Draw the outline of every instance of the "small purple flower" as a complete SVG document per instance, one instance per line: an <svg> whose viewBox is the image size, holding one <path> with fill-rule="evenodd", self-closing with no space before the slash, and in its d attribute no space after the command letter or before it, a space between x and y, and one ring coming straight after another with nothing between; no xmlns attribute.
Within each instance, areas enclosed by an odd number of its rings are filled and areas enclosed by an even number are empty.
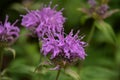
<svg viewBox="0 0 120 80"><path fill-rule="evenodd" d="M102 4L104 5L99 6L98 10L97 8L97 12L99 15L103 15L108 11L109 7L107 4Z"/></svg>
<svg viewBox="0 0 120 80"><path fill-rule="evenodd" d="M80 40L83 38L79 39L78 35L79 31L74 35L73 34L73 29L65 38L64 35L60 34L59 33L57 38L52 35L49 35L48 38L44 38L42 45L42 47L41 51L42 51L44 56L51 55L50 58L52 61L56 63L56 61L59 62L70 63L73 62L78 59L85 59L86 54L84 48L86 45L86 43ZM58 63L57 65L61 65L61 63L60 64Z"/></svg>
<svg viewBox="0 0 120 80"><path fill-rule="evenodd" d="M65 54L66 52L65 56L69 58L71 57L75 57L73 58L77 57L81 59L85 59L86 54L85 53L84 48L86 45L86 43L80 40L83 38L79 39L78 34L79 34L79 30L74 36L73 34L73 30L69 33L70 34L66 36L65 41L66 45L64 49Z"/></svg>
<svg viewBox="0 0 120 80"><path fill-rule="evenodd" d="M30 30L34 33L38 35L39 38L41 38L47 35L45 34L47 33L51 33L55 35L61 33L63 30L63 24L65 21L65 19L62 14L62 10L58 11L56 11L56 6L53 8L50 7L50 5L46 7L41 8L43 9L37 10L29 11L29 13L23 16L22 23L22 25L29 29Z"/></svg>
<svg viewBox="0 0 120 80"><path fill-rule="evenodd" d="M5 43L5 44L10 45L15 41L16 41L16 40L19 36L19 32L20 32L19 28L16 26L15 25L17 21L16 22L12 24L9 22L8 21L8 16L6 16L6 19L3 25L1 22L0 27L0 43ZM2 44L0 44L0 45L1 45ZM3 44L3 45L4 45L4 44Z"/></svg>
<svg viewBox="0 0 120 80"><path fill-rule="evenodd" d="M38 16L39 18L38 13L40 11L36 10L32 10L34 11L28 11L28 14L24 15L22 15L23 19L22 17L22 23L21 24L27 28L27 29L32 30L32 31L36 29L36 28L39 24L39 21L40 23Z"/></svg>
<svg viewBox="0 0 120 80"><path fill-rule="evenodd" d="M47 33L51 33L55 35L62 32L63 30L63 23L65 22L65 18L62 16L62 12L61 11L63 10L58 11L54 10L57 8L55 6L52 10L49 5L48 7L47 7L45 7L40 10L39 16L40 20L39 18L40 22L40 23L36 30L39 37L43 36Z"/></svg>
<svg viewBox="0 0 120 80"><path fill-rule="evenodd" d="M88 4L92 5L91 6L91 7L95 7L97 4L98 3L94 0L88 0Z"/></svg>

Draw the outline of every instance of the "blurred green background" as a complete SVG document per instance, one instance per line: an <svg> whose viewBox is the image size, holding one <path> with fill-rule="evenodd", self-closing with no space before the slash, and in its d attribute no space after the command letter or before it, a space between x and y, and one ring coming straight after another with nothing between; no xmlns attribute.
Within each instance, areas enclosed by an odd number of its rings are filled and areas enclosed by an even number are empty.
<svg viewBox="0 0 120 80"><path fill-rule="evenodd" d="M19 23L21 23L21 19L20 15L25 14L27 13L25 9L26 8L31 9L29 10L35 9L39 9L44 4L49 4L50 0L0 0L0 21L4 21L6 15L9 15L9 21L13 22L17 19L19 19L19 21L17 24L20 28L21 29L20 36L16 43L11 47L16 50L16 57L14 60L12 54L8 54L10 53L9 51L4 53L4 57L2 69L3 71L4 79L2 80L55 80L56 75L58 71L52 71L47 68L40 67L38 72L34 72L34 69L41 63L40 58L42 57L43 61L44 59L43 55L41 57L38 41L38 39L30 36L28 31ZM117 12L110 17L104 20L106 22L110 25L111 25L113 30L114 30L116 37L116 41L115 43L111 43L110 41L105 38L104 34L96 28L91 41L86 49L86 51L87 55L88 55L84 61L78 61L75 65L71 66L70 65L71 70L64 70L61 72L59 80L120 80L120 12ZM92 25L94 21L92 18L86 18L86 14L84 14L77 9L80 8L84 6L88 6L87 1L88 0L52 0L52 3L53 1L52 8L55 4L59 5L57 9L59 10L62 8L64 8L63 14L66 19L66 21L64 25L65 31L67 33L69 33L71 29L74 29L75 31L79 30L82 32L80 32L82 36L85 35L84 41L87 41L87 38L90 32ZM109 5L111 10L112 9L120 9L120 0L110 0Z"/></svg>

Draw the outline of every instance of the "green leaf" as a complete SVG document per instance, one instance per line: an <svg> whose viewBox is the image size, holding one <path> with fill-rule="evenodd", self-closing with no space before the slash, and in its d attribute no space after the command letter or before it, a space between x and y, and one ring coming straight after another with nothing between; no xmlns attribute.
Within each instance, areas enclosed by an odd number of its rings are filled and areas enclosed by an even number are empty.
<svg viewBox="0 0 120 80"><path fill-rule="evenodd" d="M14 80L8 77L4 76L4 77L1 78L3 79L0 79L1 80Z"/></svg>
<svg viewBox="0 0 120 80"><path fill-rule="evenodd" d="M88 66L90 67L86 67L82 68L80 74L81 80L112 80L113 79L114 80L116 76L117 75L118 75L115 71L107 68L95 66Z"/></svg>
<svg viewBox="0 0 120 80"><path fill-rule="evenodd" d="M8 69L4 69L1 73L0 75L3 76L6 74L7 70Z"/></svg>
<svg viewBox="0 0 120 80"><path fill-rule="evenodd" d="M16 53L14 49L10 48L5 48L6 51L8 51L12 52L13 56L14 60L15 59Z"/></svg>
<svg viewBox="0 0 120 80"><path fill-rule="evenodd" d="M106 41L114 44L116 43L116 37L114 32L111 26L107 23L103 21L95 21L95 26L101 31L101 35L103 35L105 37Z"/></svg>
<svg viewBox="0 0 120 80"><path fill-rule="evenodd" d="M117 64L120 65L120 32L117 37L117 44L116 48L115 57Z"/></svg>
<svg viewBox="0 0 120 80"><path fill-rule="evenodd" d="M47 66L51 65L51 63L47 61L43 61L45 62L41 62L35 69L34 72L38 72L42 70L40 69L43 69L43 67L47 67Z"/></svg>
<svg viewBox="0 0 120 80"><path fill-rule="evenodd" d="M115 13L116 13L120 11L119 9L113 9L115 10L111 10L106 13L103 17L104 17L104 19L110 16Z"/></svg>
<svg viewBox="0 0 120 80"><path fill-rule="evenodd" d="M8 69L7 67L7 72L13 74L18 74L16 75L21 74L25 74L32 75L35 68L34 66L30 66L23 64L17 64L19 65L15 64L17 65L14 64L12 65L10 65ZM14 66L13 67L13 65L14 65Z"/></svg>
<svg viewBox="0 0 120 80"><path fill-rule="evenodd" d="M120 46L118 47L117 47L116 51L116 55L115 56L117 64L120 65Z"/></svg>
<svg viewBox="0 0 120 80"><path fill-rule="evenodd" d="M75 80L80 80L79 74L77 73L73 70L69 68L66 68L65 71L66 74L70 76Z"/></svg>

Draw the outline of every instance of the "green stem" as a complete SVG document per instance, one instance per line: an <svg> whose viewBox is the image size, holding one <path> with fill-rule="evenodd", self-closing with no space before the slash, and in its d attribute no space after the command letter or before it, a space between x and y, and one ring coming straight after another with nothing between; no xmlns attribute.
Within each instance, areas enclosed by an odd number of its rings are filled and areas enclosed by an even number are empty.
<svg viewBox="0 0 120 80"><path fill-rule="evenodd" d="M91 43L90 42L93 36L95 30L95 26L93 22L93 25L88 37L87 42L87 43Z"/></svg>
<svg viewBox="0 0 120 80"><path fill-rule="evenodd" d="M56 77L56 80L58 80L58 79L60 75L61 69L59 69Z"/></svg>
<svg viewBox="0 0 120 80"><path fill-rule="evenodd" d="M0 48L0 80L1 80L2 67L3 59L3 48Z"/></svg>

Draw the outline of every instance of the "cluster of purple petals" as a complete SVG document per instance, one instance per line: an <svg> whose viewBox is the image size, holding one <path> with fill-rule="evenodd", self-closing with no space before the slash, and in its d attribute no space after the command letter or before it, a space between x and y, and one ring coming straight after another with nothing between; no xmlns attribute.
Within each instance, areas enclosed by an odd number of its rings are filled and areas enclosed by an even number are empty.
<svg viewBox="0 0 120 80"><path fill-rule="evenodd" d="M63 30L63 24L65 21L65 19L62 14L62 10L58 11L56 11L56 6L53 8L50 7L50 5L47 7L43 7L42 9L38 10L29 11L28 14L24 15L23 14L22 25L24 26L30 30L34 33L35 33L37 34L39 38L43 37L47 34L45 33L51 33L55 35L56 35L62 32Z"/></svg>
<svg viewBox="0 0 120 80"><path fill-rule="evenodd" d="M81 41L81 39L79 39L78 34L80 32L77 32L74 36L73 34L73 30L68 34L70 35L64 36L64 30L63 25L65 21L65 19L62 14L62 10L58 11L56 11L56 6L53 8L50 7L50 5L46 7L41 8L43 9L38 10L28 11L29 12L25 15L22 15L23 19L22 20L22 25L26 27L29 30L36 34L37 34L38 38L40 39L42 43L42 47L41 52L42 52L44 56L46 56L50 55L50 59L54 61L54 60L58 60L59 58L59 62L65 61L66 62L71 62L75 60L73 59L85 59L86 54L85 53L84 48L86 44L85 42Z"/></svg>
<svg viewBox="0 0 120 80"><path fill-rule="evenodd" d="M106 4L103 4L97 5L97 1L93 0L88 0L88 4L91 5L90 12L91 13L96 13L101 16L105 15L109 8L110 7Z"/></svg>
<svg viewBox="0 0 120 80"><path fill-rule="evenodd" d="M8 21L8 16L6 16L6 20L5 20L4 24L0 23L0 43L7 43L7 45L9 45L13 43L15 40L16 42L16 40L19 36L19 32L20 32L19 28L16 26L15 25L17 21L16 22L12 24L9 22Z"/></svg>
<svg viewBox="0 0 120 80"><path fill-rule="evenodd" d="M22 15L23 19L22 17L22 23L20 23L28 29L31 30L35 30L36 28L36 26L38 26L40 21L39 20L38 16L39 18L38 13L40 11L35 10L37 11L28 11L28 14L24 15Z"/></svg>
<svg viewBox="0 0 120 80"><path fill-rule="evenodd" d="M94 0L88 0L88 4L92 5L91 6L91 7L95 7L97 4L98 3Z"/></svg>
<svg viewBox="0 0 120 80"><path fill-rule="evenodd" d="M98 14L103 15L108 11L109 7L107 4L104 4L100 6L97 11Z"/></svg>
<svg viewBox="0 0 120 80"><path fill-rule="evenodd" d="M41 50L45 56L50 54L51 55L51 59L53 59L57 57L62 56L62 58L69 61L73 61L73 60L78 58L79 59L85 59L86 54L84 50L84 48L86 45L86 43L80 40L83 39L78 37L79 30L74 36L73 33L73 29L69 34L69 36L68 34L65 38L63 34L59 34L57 38L51 35L50 34L48 38L44 38L42 47L42 50Z"/></svg>

